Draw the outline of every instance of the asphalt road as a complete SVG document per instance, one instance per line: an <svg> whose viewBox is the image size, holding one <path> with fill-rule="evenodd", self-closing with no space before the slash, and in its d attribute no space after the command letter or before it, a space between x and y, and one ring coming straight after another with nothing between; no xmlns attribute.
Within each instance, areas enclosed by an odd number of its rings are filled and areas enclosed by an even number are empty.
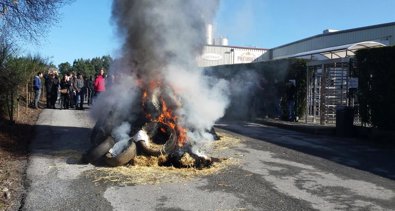
<svg viewBox="0 0 395 211"><path fill-rule="evenodd" d="M222 123L217 125L217 130L228 136L240 138L239 143L222 152L218 156L238 159L239 162L218 173L172 183L121 185L116 183L98 182L87 176L87 172L94 172L101 168L88 164L78 164L78 158L89 146L90 127L94 124L89 120L87 111L65 110L44 110L37 123L36 136L33 138L26 177L26 192L23 202L22 210L395 210L395 163L394 150L388 147L382 148L364 143L355 140L305 134L252 123Z"/></svg>

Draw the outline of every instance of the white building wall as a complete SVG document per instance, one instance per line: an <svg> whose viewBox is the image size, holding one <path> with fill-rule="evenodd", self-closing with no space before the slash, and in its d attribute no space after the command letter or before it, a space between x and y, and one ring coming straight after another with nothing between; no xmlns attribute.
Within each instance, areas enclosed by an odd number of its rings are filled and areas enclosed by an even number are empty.
<svg viewBox="0 0 395 211"><path fill-rule="evenodd" d="M236 64L245 63L249 63L253 62L263 54L267 51L267 49L255 48L248 48L232 46L220 46L206 45L203 50L202 55L196 58L197 63L199 67L204 67L220 65Z"/></svg>

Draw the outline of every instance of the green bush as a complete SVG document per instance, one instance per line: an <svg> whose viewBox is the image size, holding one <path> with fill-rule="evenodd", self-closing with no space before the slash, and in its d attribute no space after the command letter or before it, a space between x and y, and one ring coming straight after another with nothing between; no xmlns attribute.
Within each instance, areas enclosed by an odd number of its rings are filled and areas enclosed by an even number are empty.
<svg viewBox="0 0 395 211"><path fill-rule="evenodd" d="M292 79L296 80L296 115L300 117L304 116L306 109L307 104L306 99L306 68L306 64L305 60L299 59L292 59L290 65L288 66L287 75L284 82L285 82ZM284 92L283 98L287 99L286 98L286 96Z"/></svg>
<svg viewBox="0 0 395 211"><path fill-rule="evenodd" d="M27 86L31 86L33 77L38 71L44 72L44 70L48 68L43 59L39 57L17 57L13 54L14 50L13 50L12 46L6 43L2 43L0 46L0 114L2 118L6 114L11 122L15 121L14 120L14 112L18 102L17 101L23 93L20 92ZM23 98L26 99L26 96Z"/></svg>
<svg viewBox="0 0 395 211"><path fill-rule="evenodd" d="M357 51L355 58L356 60L356 68L353 70L355 75L359 78L359 86L357 94L359 102L359 110L361 121L364 123L370 124L374 127L395 130L395 71L395 47L382 47L384 48L365 49Z"/></svg>

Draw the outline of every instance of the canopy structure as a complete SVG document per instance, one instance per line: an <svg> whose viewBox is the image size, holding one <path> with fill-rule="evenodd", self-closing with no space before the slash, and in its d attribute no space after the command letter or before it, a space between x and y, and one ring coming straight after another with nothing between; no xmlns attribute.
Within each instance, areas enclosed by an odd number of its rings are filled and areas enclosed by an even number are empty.
<svg viewBox="0 0 395 211"><path fill-rule="evenodd" d="M307 52L298 53L293 55L286 56L287 58L292 57L297 58L301 58L311 60L322 60L333 59L344 58L354 56L356 51L360 49L369 48L382 47L387 45L384 44L379 42L373 41L363 41L365 42L361 42L349 44L338 46L327 48L309 51Z"/></svg>

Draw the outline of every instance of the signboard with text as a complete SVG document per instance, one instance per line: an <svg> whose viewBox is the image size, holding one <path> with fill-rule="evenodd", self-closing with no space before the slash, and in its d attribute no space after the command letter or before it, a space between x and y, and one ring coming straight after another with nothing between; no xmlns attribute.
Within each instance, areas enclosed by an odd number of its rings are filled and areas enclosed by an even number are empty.
<svg viewBox="0 0 395 211"><path fill-rule="evenodd" d="M256 59L263 54L262 52L246 51L245 50L241 51L235 49L234 54L234 63L250 63L254 61Z"/></svg>

